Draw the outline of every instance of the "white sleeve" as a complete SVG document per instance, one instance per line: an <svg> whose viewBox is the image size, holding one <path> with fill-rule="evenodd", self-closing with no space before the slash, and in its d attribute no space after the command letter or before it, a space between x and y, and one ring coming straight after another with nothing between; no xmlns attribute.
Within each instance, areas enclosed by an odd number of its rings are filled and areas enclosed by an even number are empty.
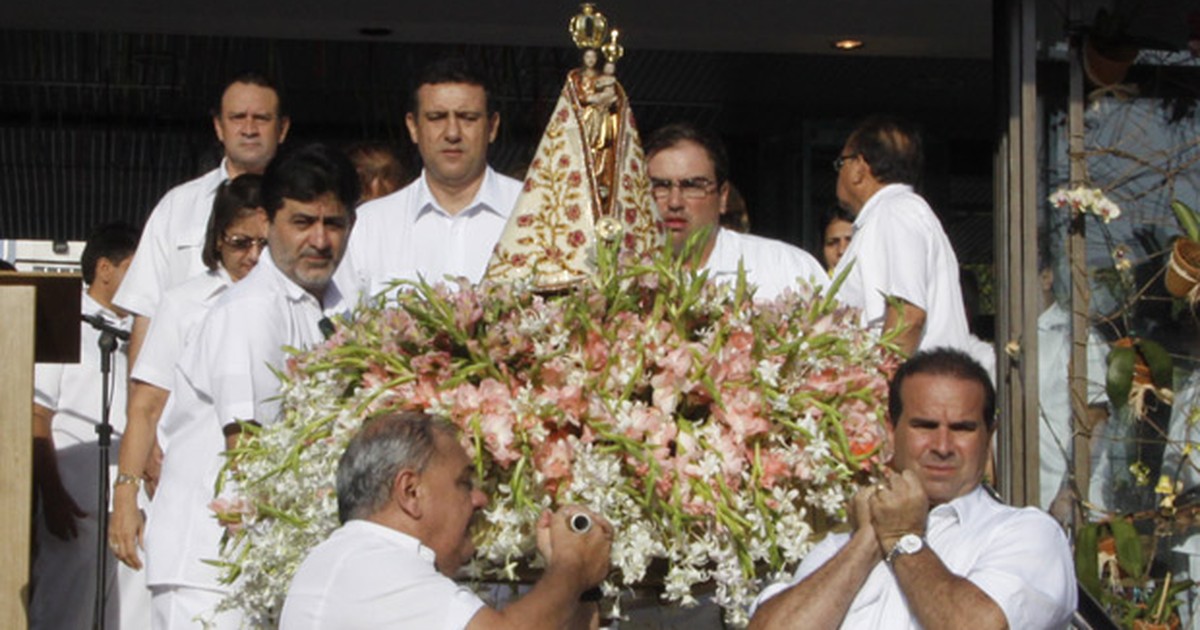
<svg viewBox="0 0 1200 630"><path fill-rule="evenodd" d="M61 388L64 366L63 364L35 364L34 386L34 402L53 411L57 412L61 393Z"/></svg>
<svg viewBox="0 0 1200 630"><path fill-rule="evenodd" d="M288 324L286 317L278 317L279 304L271 304L269 299L243 299L214 307L206 319L202 331L195 341L202 366L194 366L188 370L203 369L207 374L194 385L212 399L219 423L224 426L240 421L252 420L267 424L275 417L260 417L263 409L277 409L279 404L268 401L279 395L280 383L271 367L282 369L285 356L284 346Z"/></svg>
<svg viewBox="0 0 1200 630"><path fill-rule="evenodd" d="M1034 508L1025 508L1013 517L1010 523L996 529L996 534L987 544L978 561L965 577L991 598L1003 610L1010 628L1035 629L1064 628L1076 606L1077 591L1072 553L1061 528L1049 515Z"/></svg>
<svg viewBox="0 0 1200 630"><path fill-rule="evenodd" d="M840 536L836 534L829 534L809 552L802 561L789 581L776 583L769 585L757 596L750 610L751 617L763 603L797 584L820 568L837 554L848 540L848 536Z"/></svg>

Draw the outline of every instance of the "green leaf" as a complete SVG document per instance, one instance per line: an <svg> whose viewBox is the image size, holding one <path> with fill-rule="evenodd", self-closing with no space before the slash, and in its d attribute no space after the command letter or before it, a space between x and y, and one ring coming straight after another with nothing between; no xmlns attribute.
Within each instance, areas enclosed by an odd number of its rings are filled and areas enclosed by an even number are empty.
<svg viewBox="0 0 1200 630"><path fill-rule="evenodd" d="M1100 525L1093 523L1088 523L1079 530L1076 540L1075 554L1076 574L1079 581L1088 592L1098 599L1102 596L1099 574L1098 543Z"/></svg>
<svg viewBox="0 0 1200 630"><path fill-rule="evenodd" d="M1110 523L1111 528L1115 539L1118 564L1124 572L1133 578L1136 583L1144 582L1145 563L1141 540L1135 527L1130 521L1123 519L1116 519Z"/></svg>
<svg viewBox="0 0 1200 630"><path fill-rule="evenodd" d="M1194 241L1200 242L1200 216L1186 204L1178 200L1172 200L1171 205L1182 231L1186 234L1188 238Z"/></svg>
<svg viewBox="0 0 1200 630"><path fill-rule="evenodd" d="M1136 354L1133 348L1117 347L1111 350L1108 357L1108 368L1106 376L1106 391L1110 402L1118 409L1124 408L1127 404L1132 385L1132 380Z"/></svg>
<svg viewBox="0 0 1200 630"><path fill-rule="evenodd" d="M1138 341L1137 347L1150 369L1152 381L1157 388L1172 388L1173 362L1169 353L1159 343L1146 339Z"/></svg>

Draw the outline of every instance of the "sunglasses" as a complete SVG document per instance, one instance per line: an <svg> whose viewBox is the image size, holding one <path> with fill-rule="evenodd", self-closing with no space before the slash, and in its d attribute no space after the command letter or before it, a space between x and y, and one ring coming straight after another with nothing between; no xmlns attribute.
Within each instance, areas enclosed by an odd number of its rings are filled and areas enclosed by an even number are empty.
<svg viewBox="0 0 1200 630"><path fill-rule="evenodd" d="M225 235L221 238L225 244L232 249L238 251L244 251L256 246L259 250L263 250L267 247L268 241L266 238L256 238L244 235Z"/></svg>

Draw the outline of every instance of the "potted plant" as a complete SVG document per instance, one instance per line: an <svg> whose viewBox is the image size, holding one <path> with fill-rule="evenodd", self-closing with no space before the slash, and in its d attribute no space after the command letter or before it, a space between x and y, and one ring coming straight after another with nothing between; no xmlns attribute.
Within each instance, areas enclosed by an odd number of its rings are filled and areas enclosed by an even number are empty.
<svg viewBox="0 0 1200 630"><path fill-rule="evenodd" d="M1091 82L1100 87L1110 87L1122 82L1136 59L1140 48L1128 36L1126 26L1129 20L1129 16L1114 12L1110 12L1105 8L1100 8L1093 23L1087 32L1084 44L1084 66L1085 74Z"/></svg>
<svg viewBox="0 0 1200 630"><path fill-rule="evenodd" d="M1196 288L1200 283L1200 214L1181 201L1173 200L1172 207L1183 234L1175 240L1169 260L1166 275L1166 287L1171 294L1177 297L1186 297L1194 304L1200 297L1200 293Z"/></svg>

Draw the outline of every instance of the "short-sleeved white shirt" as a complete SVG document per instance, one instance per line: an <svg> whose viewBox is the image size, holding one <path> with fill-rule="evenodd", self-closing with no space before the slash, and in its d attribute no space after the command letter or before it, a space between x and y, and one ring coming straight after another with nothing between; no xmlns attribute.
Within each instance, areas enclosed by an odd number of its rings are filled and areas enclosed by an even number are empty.
<svg viewBox="0 0 1200 630"><path fill-rule="evenodd" d="M152 212L146 223L133 260L114 299L114 303L132 313L152 318L165 291L207 271L201 257L206 230L217 188L229 177L224 160L219 167L198 178L177 186L166 193Z"/></svg>
<svg viewBox="0 0 1200 630"><path fill-rule="evenodd" d="M184 282L165 293L147 332L146 337L131 374L131 378L169 391L174 385L174 366L181 357L183 349L194 337L204 316L217 300L234 283L223 267L218 267Z"/></svg>
<svg viewBox="0 0 1200 630"><path fill-rule="evenodd" d="M986 594L1002 609L1010 627L1027 630L1064 628L1076 607L1076 583L1071 549L1060 526L1044 512L1032 507L1018 508L1004 505L991 498L981 486L974 491L932 509L927 519L926 541L949 571L967 579ZM871 572L851 604L841 627L849 629L865 628L895 630L916 630L919 626L890 567L882 560ZM756 606L809 576L835 556L850 539L850 533L830 534L813 549L800 565L790 583L771 585L760 594Z"/></svg>
<svg viewBox="0 0 1200 630"><path fill-rule="evenodd" d="M781 241L719 228L713 249L704 266L714 281L732 283L736 281L740 262L745 270L747 281L757 286L756 300L772 300L789 287L796 288L798 278L815 287L829 285L829 277L816 259L802 249Z"/></svg>
<svg viewBox="0 0 1200 630"><path fill-rule="evenodd" d="M332 533L329 539L314 547L293 578L280 620L280 630L373 630L377 628L424 630L461 630L484 605L476 594L436 571L434 552L409 535L369 521L351 520Z"/></svg>
<svg viewBox="0 0 1200 630"><path fill-rule="evenodd" d="M98 509L98 436L95 431L101 420L102 379L100 370L101 354L98 343L101 333L89 324L81 322L80 347L80 362L73 364L36 363L34 402L53 411L52 433L60 476L64 486L80 508L90 513ZM110 451L113 471L126 421L126 391L124 374L127 368L127 344L122 342L112 356L111 372L112 380L112 403L109 420L114 432ZM129 331L131 318L118 316L98 303L84 291L81 300L82 314L101 316L116 328Z"/></svg>
<svg viewBox="0 0 1200 630"><path fill-rule="evenodd" d="M416 280L422 276L430 283L442 282L446 276L464 277L474 284L482 279L496 243L500 237L522 187L521 182L497 173L488 167L476 198L457 214L451 215L440 207L429 188L424 174L410 185L392 194L365 204L358 209L356 221L339 274L343 287L349 281L366 296L378 295L392 280Z"/></svg>
<svg viewBox="0 0 1200 630"><path fill-rule="evenodd" d="M325 294L326 309L310 294L287 278L266 254L242 281L229 288L211 309L177 365L173 392L159 424L160 442L166 445L161 481L148 518L146 537L148 583L153 586L166 585L218 588L218 570L202 561L217 558L222 531L208 506L214 496L214 485L224 461L225 439L221 428L239 420L254 420L266 426L278 419L280 384L272 369L283 369L287 355L284 346L303 349L319 343L323 337L318 323L328 312L335 313L344 306L337 288L331 283Z"/></svg>
<svg viewBox="0 0 1200 630"><path fill-rule="evenodd" d="M862 208L855 220L853 240L832 274L836 279L853 261L853 267L839 290L840 301L863 310L862 321L866 327L881 331L884 323L888 296L898 297L926 311L926 320L917 350L945 347L968 351L968 330L961 292L958 261L940 222L927 203L906 184L890 184L877 191Z"/></svg>

